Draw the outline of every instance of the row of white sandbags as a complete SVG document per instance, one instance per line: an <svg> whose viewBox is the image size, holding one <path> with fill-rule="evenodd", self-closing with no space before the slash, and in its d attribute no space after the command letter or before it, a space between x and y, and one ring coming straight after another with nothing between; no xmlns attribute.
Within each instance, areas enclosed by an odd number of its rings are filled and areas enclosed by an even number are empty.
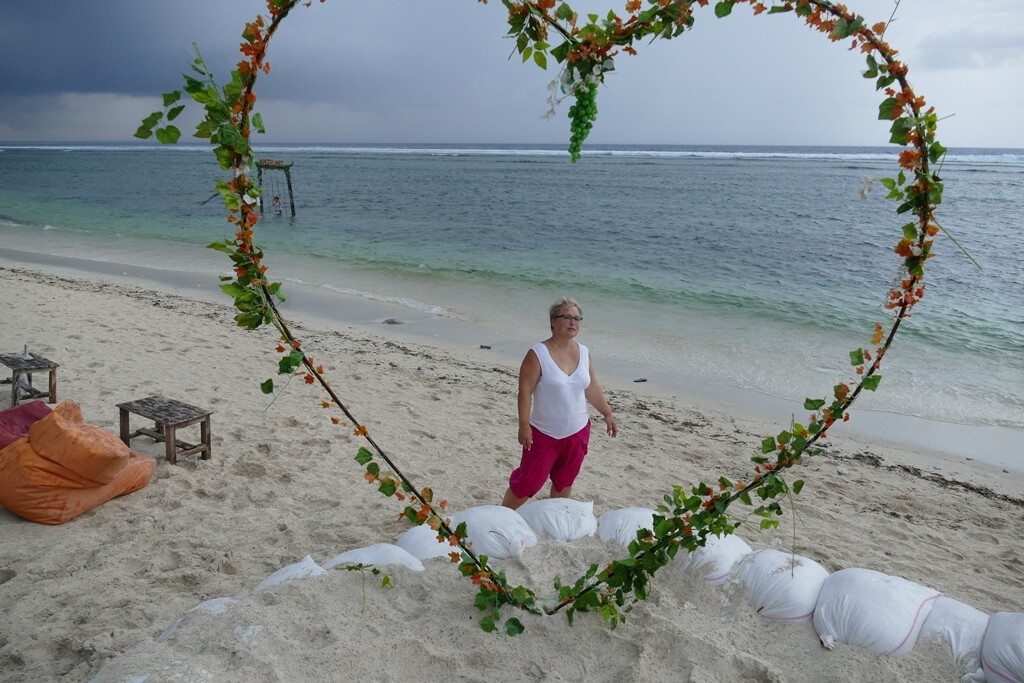
<svg viewBox="0 0 1024 683"><path fill-rule="evenodd" d="M998 613L992 616L913 582L867 569L844 569L832 574L811 559L770 549L754 551L740 537L708 537L705 546L678 558L685 570L699 572L712 587L728 583L742 588L757 612L768 619L787 621L811 620L823 646L831 650L837 642L863 647L877 654L899 656L910 652L920 636L947 643L957 664L971 655L963 681L1024 681L1024 613ZM567 543L598 532L602 541L614 541L624 548L636 539L638 530L652 528L655 511L641 507L609 511L596 519L592 503L561 498L530 502L516 511L500 506L482 506L451 515L452 527L464 522L474 552L496 560L516 557L537 542L536 533ZM399 565L422 572L422 561L460 551L457 547L438 541L436 532L425 525L409 529L393 545L380 543L338 554L320 566L310 557L275 572L253 589L256 593L287 580L319 575L336 566L361 564L378 566ZM228 609L222 602L208 601L192 610L210 611ZM171 635L181 619L160 637Z"/></svg>
<svg viewBox="0 0 1024 683"><path fill-rule="evenodd" d="M701 571L710 585L717 586L728 581L741 587L758 613L772 620L799 621L810 618L824 648L832 649L837 641L862 647L880 655L900 656L910 652L920 637L948 644L956 664L971 656L961 683L989 681L1024 682L1024 613L999 612L992 616L911 581L867 569L849 568L832 574L809 558L770 549L754 551L739 536L707 537L705 546L680 559L685 569ZM639 507L607 512L599 520L602 540L615 540L625 549L639 530L652 528L655 511Z"/></svg>

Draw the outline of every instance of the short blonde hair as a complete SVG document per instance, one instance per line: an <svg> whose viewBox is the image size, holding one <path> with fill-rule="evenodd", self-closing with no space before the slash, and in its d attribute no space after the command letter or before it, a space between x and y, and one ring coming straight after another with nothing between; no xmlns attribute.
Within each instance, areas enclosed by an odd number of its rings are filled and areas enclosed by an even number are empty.
<svg viewBox="0 0 1024 683"><path fill-rule="evenodd" d="M580 305L573 297L561 297L552 304L549 310L549 317L552 321L557 316L561 314L562 309L567 306L573 306L577 308L580 316L584 315Z"/></svg>

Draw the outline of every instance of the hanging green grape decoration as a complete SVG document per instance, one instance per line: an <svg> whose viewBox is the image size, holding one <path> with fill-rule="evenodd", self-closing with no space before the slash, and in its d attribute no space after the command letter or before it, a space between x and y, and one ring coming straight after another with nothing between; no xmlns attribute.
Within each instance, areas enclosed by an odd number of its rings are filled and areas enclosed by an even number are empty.
<svg viewBox="0 0 1024 683"><path fill-rule="evenodd" d="M569 149L571 160L574 164L580 157L583 144L593 127L593 122L596 118L597 112L596 100L597 94L597 84L579 86L575 91L576 103L569 108L568 112L571 122L571 135Z"/></svg>

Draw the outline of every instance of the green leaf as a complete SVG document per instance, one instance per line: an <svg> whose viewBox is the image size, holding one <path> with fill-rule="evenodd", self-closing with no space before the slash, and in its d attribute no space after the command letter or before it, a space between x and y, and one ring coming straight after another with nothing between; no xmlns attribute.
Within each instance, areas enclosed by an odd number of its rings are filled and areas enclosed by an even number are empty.
<svg viewBox="0 0 1024 683"><path fill-rule="evenodd" d="M767 437L762 440L761 448L763 453L768 453L772 452L776 450L776 442L774 437Z"/></svg>
<svg viewBox="0 0 1024 683"><path fill-rule="evenodd" d="M510 636L515 636L521 634L525 629L522 623L516 618L512 618L505 622L506 633Z"/></svg>
<svg viewBox="0 0 1024 683"><path fill-rule="evenodd" d="M874 391L876 390L879 384L881 379L881 375L875 374L865 378L863 381L863 388L867 390Z"/></svg>
<svg viewBox="0 0 1024 683"><path fill-rule="evenodd" d="M527 62L533 53L533 47L526 47L522 52L522 61L523 63Z"/></svg>
<svg viewBox="0 0 1024 683"><path fill-rule="evenodd" d="M541 68L546 70L547 65L546 58L546 53L539 51L535 51L533 55L534 62Z"/></svg>
<svg viewBox="0 0 1024 683"><path fill-rule="evenodd" d="M864 75L865 78L875 78L878 73L878 65L872 54L868 54L866 60L868 68Z"/></svg>
<svg viewBox="0 0 1024 683"><path fill-rule="evenodd" d="M369 462L366 467L366 472L370 474L375 477L379 475L380 471L380 467L378 463L374 462Z"/></svg>
<svg viewBox="0 0 1024 683"><path fill-rule="evenodd" d="M165 127L157 129L155 133L157 140L163 144L175 144L180 137L180 131L174 126L169 125Z"/></svg>
<svg viewBox="0 0 1024 683"><path fill-rule="evenodd" d="M273 393L274 389L273 383L273 379L269 379L260 384L261 390L264 394L269 394Z"/></svg>
<svg viewBox="0 0 1024 683"><path fill-rule="evenodd" d="M904 225L902 229L904 237L909 240L916 240L918 236L916 225L913 223L909 223Z"/></svg>
<svg viewBox="0 0 1024 683"><path fill-rule="evenodd" d="M722 18L731 14L734 3L732 0L723 0L715 4L715 14L717 18Z"/></svg>
<svg viewBox="0 0 1024 683"><path fill-rule="evenodd" d="M792 11L793 7L790 5L786 6L774 6L769 9L768 14L772 14Z"/></svg>
<svg viewBox="0 0 1024 683"><path fill-rule="evenodd" d="M571 47L570 43L567 41L549 51L554 58L555 58L558 63L564 62Z"/></svg>
<svg viewBox="0 0 1024 683"><path fill-rule="evenodd" d="M361 465L365 465L373 459L373 455L371 451L364 447L360 447L354 459Z"/></svg>
<svg viewBox="0 0 1024 683"><path fill-rule="evenodd" d="M217 242L207 245L207 249L208 248L219 251L224 253L231 254L235 252L234 245L225 241L226 242Z"/></svg>
<svg viewBox="0 0 1024 683"><path fill-rule="evenodd" d="M931 162L936 163L946 152L948 150L937 141L932 143L928 150L928 155Z"/></svg>
<svg viewBox="0 0 1024 683"><path fill-rule="evenodd" d="M168 112L167 117L167 121L172 121L176 119L184 109L186 105L180 105L173 108Z"/></svg>
<svg viewBox="0 0 1024 683"><path fill-rule="evenodd" d="M851 32L851 25L844 18L840 17L835 20L835 24L831 36L834 39L843 39L849 36Z"/></svg>
<svg viewBox="0 0 1024 683"><path fill-rule="evenodd" d="M135 137L142 139L147 139L152 136L152 130L144 126L140 126L134 134L134 138Z"/></svg>
<svg viewBox="0 0 1024 683"><path fill-rule="evenodd" d="M912 123L909 117L901 117L894 120L890 130L891 132L890 143L902 145L906 143L906 135L912 127Z"/></svg>
<svg viewBox="0 0 1024 683"><path fill-rule="evenodd" d="M570 21L574 14L573 10L567 3L562 2L556 10L555 15L558 19L565 21Z"/></svg>
<svg viewBox="0 0 1024 683"><path fill-rule="evenodd" d="M489 615L482 618L480 622L480 627L486 632L490 633L496 630L494 619L492 616Z"/></svg>
<svg viewBox="0 0 1024 683"><path fill-rule="evenodd" d="M825 399L814 399L806 398L803 406L805 410L815 411L822 407L825 403Z"/></svg>
<svg viewBox="0 0 1024 683"><path fill-rule="evenodd" d="M849 352L850 362L852 366L856 366L863 365L864 363L863 349L857 349L857 350Z"/></svg>
<svg viewBox="0 0 1024 683"><path fill-rule="evenodd" d="M254 113L251 120L252 125L259 133L264 134L266 133L262 115L259 113Z"/></svg>
<svg viewBox="0 0 1024 683"><path fill-rule="evenodd" d="M794 494L799 494L802 489L804 485L804 480L798 480L793 483L792 488Z"/></svg>
<svg viewBox="0 0 1024 683"><path fill-rule="evenodd" d="M386 481L381 483L378 489L380 492L387 496L393 495L397 489L393 483L389 481Z"/></svg>
<svg viewBox="0 0 1024 683"><path fill-rule="evenodd" d="M879 111L878 120L892 120L898 117L898 109L896 115L893 115L893 111L896 104L895 98L889 97L884 100L879 106Z"/></svg>
<svg viewBox="0 0 1024 683"><path fill-rule="evenodd" d="M231 282L220 285L220 289L233 298L237 298L244 295L250 291L245 287L236 282Z"/></svg>

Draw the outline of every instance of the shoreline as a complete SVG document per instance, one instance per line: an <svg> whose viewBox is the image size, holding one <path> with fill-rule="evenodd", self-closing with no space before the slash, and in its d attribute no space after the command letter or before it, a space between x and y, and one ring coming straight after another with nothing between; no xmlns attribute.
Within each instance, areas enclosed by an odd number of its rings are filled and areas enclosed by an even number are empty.
<svg viewBox="0 0 1024 683"><path fill-rule="evenodd" d="M952 662L947 647L921 640L907 657L882 657L852 646L822 649L811 625L773 622L759 617L743 597L712 588L677 562L656 577L650 595L613 634L596 615L578 615L571 628L562 617L525 619L525 634L506 640L481 632L471 584L444 560L429 561L423 573L389 569L397 588L385 591L366 573L337 571L254 595L250 591L272 573L309 555L318 563L356 547L392 542L408 528L397 505L366 485L353 458L360 441L328 421L317 390L293 381L272 403L257 387L275 369L274 334L239 330L224 296L216 303L138 283L4 266L0 270L6 313L0 348L29 345L60 364L58 394L78 401L88 422L117 434L117 402L158 393L213 409L211 459L181 458L176 466L160 460L151 485L54 528L30 524L0 508L0 599L9 617L0 626L0 660L11 669L10 681L174 680L176 676L255 681L268 673L290 680L407 679L425 663L436 679L522 680L526 660L560 680L677 680L683 671L693 680L878 681L959 680L963 665ZM933 459L875 444L866 447L837 434L819 457L805 459L791 474L808 482L775 530L762 531L737 508L738 534L754 548L789 547L833 572L850 567L868 568L912 580L986 612L1024 611L1024 477L968 461L935 470ZM497 503L519 455L515 443L515 365L496 360L495 354L400 338L378 321L329 328L301 320L294 327L353 410L417 486L431 486L453 511ZM719 412L710 404L658 397L645 386L613 382L604 374L607 393L620 419L620 437L595 436L575 490L580 500L593 501L595 514L632 506L655 507L671 485L745 476L766 425L741 411ZM549 600L553 575L571 580L591 565L623 554L593 537L567 545L544 539L520 558L495 565ZM169 627L199 603L224 596L237 601L223 616L189 614L175 636L156 642ZM159 458L164 446L141 437L131 447ZM387 644L387 660L366 656L368 647Z"/></svg>
<svg viewBox="0 0 1024 683"><path fill-rule="evenodd" d="M286 281L284 290L289 300L281 307L287 318L317 329L351 329L413 343L427 343L484 363L497 362L515 371L530 342L471 320L430 314L397 303L381 301ZM848 440L868 449L873 445L897 448L912 454L913 466L938 470L957 469L966 462L982 462L991 468L992 475L1024 475L1024 461L1012 454L1024 452L1024 430L1000 425L966 424L862 407L869 395L853 406L850 423L834 426L828 438ZM597 369L603 383L664 400L679 401L690 406L710 406L715 410L765 425L765 436L781 430L805 412L800 401L740 387L652 375L641 363L609 362L599 358ZM219 289L215 274L174 270L0 248L4 263L57 276L68 275L157 290L231 308L229 300ZM383 324L388 319L402 324Z"/></svg>

